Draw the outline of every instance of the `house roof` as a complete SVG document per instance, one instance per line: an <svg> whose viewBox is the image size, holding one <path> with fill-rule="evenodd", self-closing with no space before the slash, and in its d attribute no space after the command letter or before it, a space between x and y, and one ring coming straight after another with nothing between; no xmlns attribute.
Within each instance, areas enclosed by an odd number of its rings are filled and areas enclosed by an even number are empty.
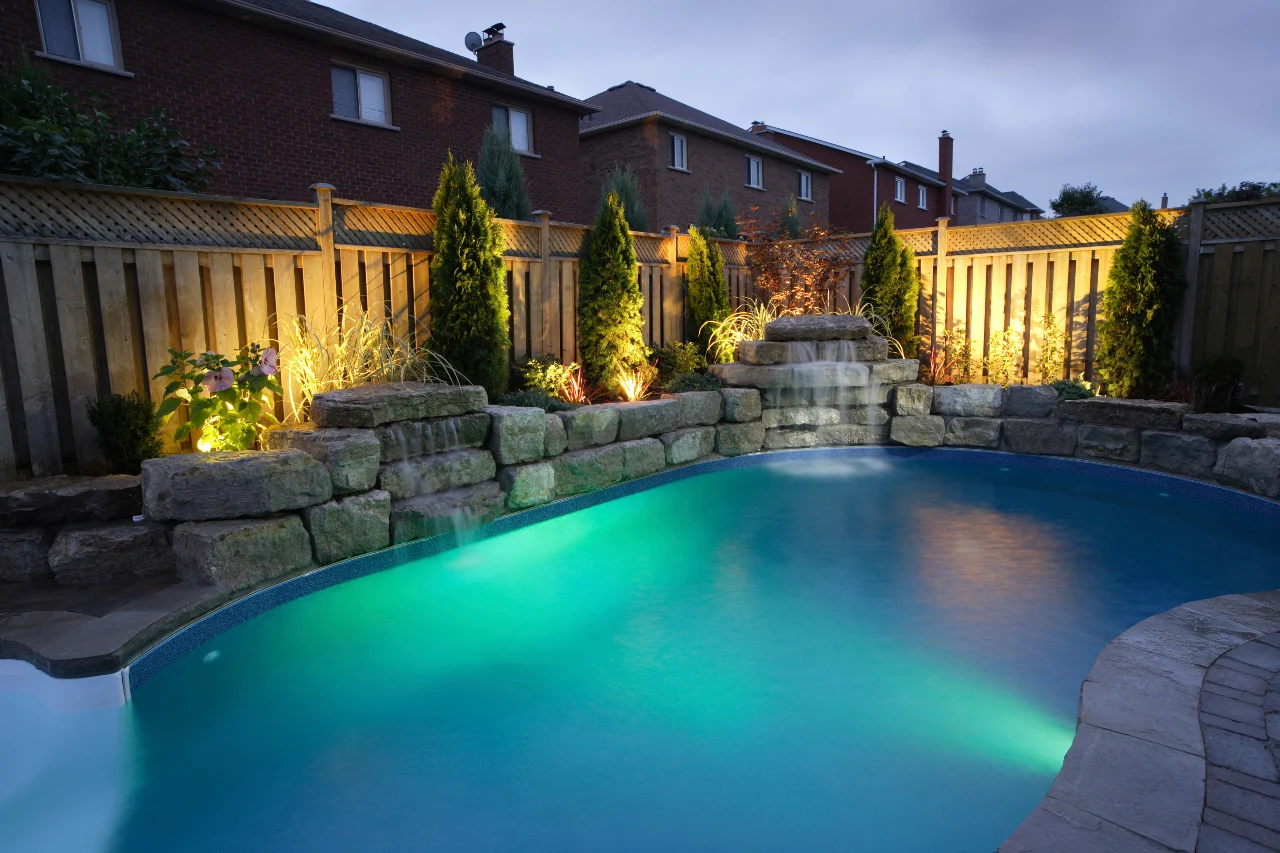
<svg viewBox="0 0 1280 853"><path fill-rule="evenodd" d="M336 42L401 61L425 63L449 75L468 78L492 86L519 91L527 96L577 110L580 115L592 113L596 109L585 102L516 76L487 67L475 61L308 0L187 0L198 5L236 11L250 21L259 16L258 22L288 29L301 30L317 40Z"/></svg>
<svg viewBox="0 0 1280 853"><path fill-rule="evenodd" d="M953 191L959 194L974 194L983 195L1016 208L1029 212L1044 213L1043 209L1014 191L1001 191L988 184L983 187L979 187L970 182L968 177L953 178ZM905 165L936 177L939 173L918 165L904 162Z"/></svg>
<svg viewBox="0 0 1280 853"><path fill-rule="evenodd" d="M903 173L937 186L944 186L943 182L936 177L936 173L924 174L907 163L895 163L885 158L778 127L762 124L763 132L770 132L788 136L826 147L839 152L875 162L876 166L884 166L894 171Z"/></svg>
<svg viewBox="0 0 1280 853"><path fill-rule="evenodd" d="M1102 196L1099 200L1107 209L1107 213L1115 213L1126 212L1130 210L1130 206L1125 204L1110 196Z"/></svg>
<svg viewBox="0 0 1280 853"><path fill-rule="evenodd" d="M662 119L694 131L736 142L744 147L821 171L838 174L841 170L808 157L660 93L651 87L631 81L626 81L589 98L589 102L599 108L599 112L581 119L579 123L580 135L621 128L653 118Z"/></svg>

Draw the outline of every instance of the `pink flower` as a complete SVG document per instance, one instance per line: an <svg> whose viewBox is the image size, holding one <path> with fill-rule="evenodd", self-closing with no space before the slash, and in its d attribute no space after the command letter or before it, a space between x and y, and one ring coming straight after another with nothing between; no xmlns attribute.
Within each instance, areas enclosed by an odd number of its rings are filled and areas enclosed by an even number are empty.
<svg viewBox="0 0 1280 853"><path fill-rule="evenodd" d="M278 351L273 347L269 347L262 352L260 363L253 368L252 373L256 375L264 375L269 376L278 373Z"/></svg>
<svg viewBox="0 0 1280 853"><path fill-rule="evenodd" d="M203 386L208 394L214 394L231 388L234 384L234 375L230 367L222 367L220 370L207 372L202 382Z"/></svg>

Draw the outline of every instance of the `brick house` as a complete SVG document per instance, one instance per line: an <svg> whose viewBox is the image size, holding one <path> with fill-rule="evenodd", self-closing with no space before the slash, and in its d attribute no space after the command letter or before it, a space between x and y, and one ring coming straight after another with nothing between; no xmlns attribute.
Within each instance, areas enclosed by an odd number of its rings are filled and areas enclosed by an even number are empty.
<svg viewBox="0 0 1280 853"><path fill-rule="evenodd" d="M794 196L802 219L829 223L829 180L840 170L754 134L630 80L587 99L601 111L584 117L579 124L582 168L582 195L587 206L597 205L605 176L616 164L630 165L638 179L651 231L671 225L684 229L695 221L704 195L708 192L718 201L727 189L739 218L755 207L761 220L768 221Z"/></svg>
<svg viewBox="0 0 1280 853"><path fill-rule="evenodd" d="M981 168L975 168L968 177L954 179L957 201L953 225L979 225L1041 218L1044 210L1016 192L999 190L987 183L985 171ZM936 177L937 173L911 163L903 164L929 175Z"/></svg>
<svg viewBox="0 0 1280 853"><path fill-rule="evenodd" d="M521 154L533 207L551 210L560 219L582 219L585 214L579 196L578 119L594 110L586 103L514 76L513 45L494 27L473 61L305 0L0 0L0 63L15 64L29 59L47 68L57 83L75 92L87 89L105 93L115 102L117 119L126 126L159 107L166 110L174 127L198 149L209 143L219 151L222 165L209 191L223 194L289 200L310 199L309 185L320 180L335 185L339 196L382 203L429 207L447 151L464 160L475 160L486 128L496 120L506 123Z"/></svg>

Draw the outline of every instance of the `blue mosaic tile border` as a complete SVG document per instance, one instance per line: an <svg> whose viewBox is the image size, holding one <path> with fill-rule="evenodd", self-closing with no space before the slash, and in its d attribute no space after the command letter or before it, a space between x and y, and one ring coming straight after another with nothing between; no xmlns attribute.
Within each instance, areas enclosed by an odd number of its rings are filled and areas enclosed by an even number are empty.
<svg viewBox="0 0 1280 853"><path fill-rule="evenodd" d="M583 495L566 498L500 518L483 528L484 536L497 535L704 473L761 466L786 458L813 460L859 458L920 458L938 456L1015 468L1081 473L1100 479L1159 487L1169 492L1208 500L1280 523L1280 503L1217 485L1142 469L1073 458L1025 455L978 449L867 446L859 447L831 447L767 452L694 463ZM458 544L452 533L404 544L337 563L283 581L227 603L140 653L125 669L128 690L135 690L166 666L207 641L260 614L314 592L449 550Z"/></svg>

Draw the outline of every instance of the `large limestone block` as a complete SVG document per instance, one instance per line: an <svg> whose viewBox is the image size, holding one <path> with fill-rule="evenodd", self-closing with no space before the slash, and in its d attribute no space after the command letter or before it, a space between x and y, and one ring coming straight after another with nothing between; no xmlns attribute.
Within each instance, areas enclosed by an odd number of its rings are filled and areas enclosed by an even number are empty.
<svg viewBox="0 0 1280 853"><path fill-rule="evenodd" d="M1182 421L1182 431L1198 434L1217 441L1227 441L1237 438L1267 438L1267 426L1257 418L1242 414L1184 414Z"/></svg>
<svg viewBox="0 0 1280 853"><path fill-rule="evenodd" d="M619 482L624 478L625 453L622 447L617 443L571 451L553 459L557 495L562 496L578 494L597 490Z"/></svg>
<svg viewBox="0 0 1280 853"><path fill-rule="evenodd" d="M742 423L721 423L716 428L716 437L715 452L726 457L743 455L760 451L765 440L765 428L759 420Z"/></svg>
<svg viewBox="0 0 1280 853"><path fill-rule="evenodd" d="M666 464L666 449L660 440L653 438L644 438L631 441L619 442L617 446L623 450L623 479L634 479L652 474L664 469Z"/></svg>
<svg viewBox="0 0 1280 853"><path fill-rule="evenodd" d="M403 382L362 386L317 394L313 400L310 412L310 419L323 427L349 427L370 428L393 422L452 416L482 411L488 402L484 389L479 386L454 386L416 382Z"/></svg>
<svg viewBox="0 0 1280 853"><path fill-rule="evenodd" d="M919 383L911 383L895 387L893 391L894 403L894 413L899 416L922 416L931 414L934 392L933 387Z"/></svg>
<svg viewBox="0 0 1280 853"><path fill-rule="evenodd" d="M806 448L817 446L818 442L818 434L816 429L804 428L766 428L763 447L766 450Z"/></svg>
<svg viewBox="0 0 1280 853"><path fill-rule="evenodd" d="M755 389L725 388L720 391L723 402L723 420L732 423L744 423L760 419L762 411L761 398L761 392Z"/></svg>
<svg viewBox="0 0 1280 853"><path fill-rule="evenodd" d="M956 416L947 418L944 443L949 446L972 447L994 449L999 447L1002 421L997 418Z"/></svg>
<svg viewBox="0 0 1280 853"><path fill-rule="evenodd" d="M1214 472L1216 479L1223 483L1245 489L1270 498L1280 498L1280 439L1273 438L1259 439L1238 438L1233 440L1221 450Z"/></svg>
<svg viewBox="0 0 1280 853"><path fill-rule="evenodd" d="M1004 408L1003 413L1005 417L1029 418L1038 419L1049 417L1058 401L1057 391L1050 385L1033 386L1011 385L1004 390L1003 400Z"/></svg>
<svg viewBox="0 0 1280 853"><path fill-rule="evenodd" d="M1078 428L1078 444L1080 453L1085 456L1129 462L1138 462L1140 455L1140 430L1133 428L1106 426L1093 424L1080 424Z"/></svg>
<svg viewBox="0 0 1280 853"><path fill-rule="evenodd" d="M0 529L0 581L17 582L26 582L48 577L51 573L48 561L48 554L52 537L50 529L37 527Z"/></svg>
<svg viewBox="0 0 1280 853"><path fill-rule="evenodd" d="M234 590L246 588L312 566L311 540L299 517L293 513L270 518L180 523L173 531L173 545L179 578L193 583L220 586Z"/></svg>
<svg viewBox="0 0 1280 853"><path fill-rule="evenodd" d="M321 428L312 423L276 427L265 432L264 443L267 450L297 449L307 453L324 465L331 478L334 494L346 494L366 491L373 488L376 482L382 448L373 431L347 428Z"/></svg>
<svg viewBox="0 0 1280 853"><path fill-rule="evenodd" d="M785 343L769 341L740 341L736 348L736 360L743 363L757 365L774 365L788 362L788 348Z"/></svg>
<svg viewBox="0 0 1280 853"><path fill-rule="evenodd" d="M837 362L876 362L885 361L888 357L888 340L874 335L856 340L814 341L797 341L778 344L766 342L762 345L770 347L777 346L785 347L785 357L781 362L740 360L750 363L789 363L793 364L828 361Z"/></svg>
<svg viewBox="0 0 1280 853"><path fill-rule="evenodd" d="M823 406L841 408L872 405L885 406L890 400L895 386L889 385L842 388L773 388L760 391L761 404L765 408L777 408L793 406Z"/></svg>
<svg viewBox="0 0 1280 853"><path fill-rule="evenodd" d="M561 419L565 428L567 440L567 450L573 451L588 447L608 444L615 441L618 435L619 413L615 407L607 405L593 405L556 413Z"/></svg>
<svg viewBox="0 0 1280 853"><path fill-rule="evenodd" d="M1187 404L1099 397L1078 400L1064 400L1057 403L1054 410L1054 417L1086 423L1171 431L1179 429L1183 415L1191 413L1191 407Z"/></svg>
<svg viewBox="0 0 1280 853"><path fill-rule="evenodd" d="M1045 455L1071 456L1075 453L1077 440L1075 425L1061 423L1055 419L1005 419L1003 429L1006 448L1014 453Z"/></svg>
<svg viewBox="0 0 1280 853"><path fill-rule="evenodd" d="M992 418L1001 416L1003 404L1003 388L998 385L965 384L952 386L937 386L934 390L932 406L934 414L950 417L956 416Z"/></svg>
<svg viewBox="0 0 1280 853"><path fill-rule="evenodd" d="M889 359L889 360L871 365L871 382L876 383L888 383L892 384L913 383L919 379L919 359Z"/></svg>
<svg viewBox="0 0 1280 853"><path fill-rule="evenodd" d="M417 457L411 459L382 466L379 478L379 487L389 492L392 500L401 500L412 496L445 491L494 478L497 470L493 455L486 449L464 449L450 452Z"/></svg>
<svg viewBox="0 0 1280 853"><path fill-rule="evenodd" d="M315 561L320 565L326 565L387 547L390 542L389 520L391 508L391 496L386 490L376 490L331 501L303 510L303 521L311 536Z"/></svg>
<svg viewBox="0 0 1280 853"><path fill-rule="evenodd" d="M60 524L84 521L106 521L132 517L142 511L142 493L140 477L130 475L116 475L97 477L57 476L22 481L0 485L0 527L35 524Z"/></svg>
<svg viewBox="0 0 1280 853"><path fill-rule="evenodd" d="M865 406L851 406L840 410L842 423L874 426L887 425L891 418L888 408L881 406Z"/></svg>
<svg viewBox="0 0 1280 853"><path fill-rule="evenodd" d="M380 462L391 462L421 455L483 446L489 438L490 426L490 416L482 411L463 415L391 423L376 428L372 431L380 444Z"/></svg>
<svg viewBox="0 0 1280 853"><path fill-rule="evenodd" d="M1203 436L1178 432L1147 430L1141 434L1140 464L1145 467L1191 477L1208 478L1212 475L1217 456L1217 446L1212 440Z"/></svg>
<svg viewBox="0 0 1280 853"><path fill-rule="evenodd" d="M544 456L549 457L558 456L567 450L568 441L565 426L563 420L555 414L546 413L544 417L545 428L544 437Z"/></svg>
<svg viewBox="0 0 1280 853"><path fill-rule="evenodd" d="M716 429L712 426L697 426L683 429L663 434L660 439L665 448L666 460L667 464L674 465L684 464L695 461L713 452L715 445Z"/></svg>
<svg viewBox="0 0 1280 853"><path fill-rule="evenodd" d="M484 410L492 419L489 447L498 464L510 465L539 460L544 456L546 425L546 414L543 409L535 407L491 406Z"/></svg>
<svg viewBox="0 0 1280 853"><path fill-rule="evenodd" d="M505 496L497 481L490 480L443 492L418 496L393 502L390 519L392 543L396 544L447 533L467 533L482 524L491 522L502 514Z"/></svg>
<svg viewBox="0 0 1280 853"><path fill-rule="evenodd" d="M677 399L664 398L662 399L608 404L617 410L619 416L617 441L625 441L655 435L674 430L680 426L680 405Z"/></svg>
<svg viewBox="0 0 1280 853"><path fill-rule="evenodd" d="M889 440L891 425L886 423L872 425L856 424L842 424L819 427L816 432L818 446L828 446L875 445L885 443Z"/></svg>
<svg viewBox="0 0 1280 853"><path fill-rule="evenodd" d="M175 561L167 526L154 522L86 522L66 526L59 533L49 551L49 566L60 586L85 587L124 582L136 579L175 574Z"/></svg>
<svg viewBox="0 0 1280 853"><path fill-rule="evenodd" d="M866 386L873 371L884 368L885 375L893 375L893 370L886 367L895 363L891 361L872 365L851 362L846 363L821 362L767 366L761 366L739 363L710 365L709 371L727 385L737 387L748 387L760 389L779 388L845 388Z"/></svg>
<svg viewBox="0 0 1280 853"><path fill-rule="evenodd" d="M767 430L782 427L834 425L841 422L840 409L827 407L784 407L773 409L765 409L762 416L762 421Z"/></svg>
<svg viewBox="0 0 1280 853"><path fill-rule="evenodd" d="M767 341L814 341L853 340L867 337L871 331L871 323L861 316L848 314L825 314L823 315L807 315L782 317L766 324L765 337Z"/></svg>
<svg viewBox="0 0 1280 853"><path fill-rule="evenodd" d="M674 394L678 402L679 415L677 428L697 426L713 426L721 420L724 406L721 391L691 391Z"/></svg>
<svg viewBox="0 0 1280 853"><path fill-rule="evenodd" d="M269 451L236 451L183 454L147 460L142 463L142 484L145 514L152 520L197 521L262 516L321 503L332 498L332 481L324 465L307 453L296 449Z"/></svg>
<svg viewBox="0 0 1280 853"><path fill-rule="evenodd" d="M555 473L554 466L549 460L529 464L506 467L500 473L499 482L502 489L506 494L506 508L516 510L541 505L555 499Z"/></svg>
<svg viewBox="0 0 1280 853"><path fill-rule="evenodd" d="M892 419L890 429L890 438L893 442L909 446L926 447L938 446L943 443L945 435L945 422L942 417L933 415L923 416L900 416Z"/></svg>

